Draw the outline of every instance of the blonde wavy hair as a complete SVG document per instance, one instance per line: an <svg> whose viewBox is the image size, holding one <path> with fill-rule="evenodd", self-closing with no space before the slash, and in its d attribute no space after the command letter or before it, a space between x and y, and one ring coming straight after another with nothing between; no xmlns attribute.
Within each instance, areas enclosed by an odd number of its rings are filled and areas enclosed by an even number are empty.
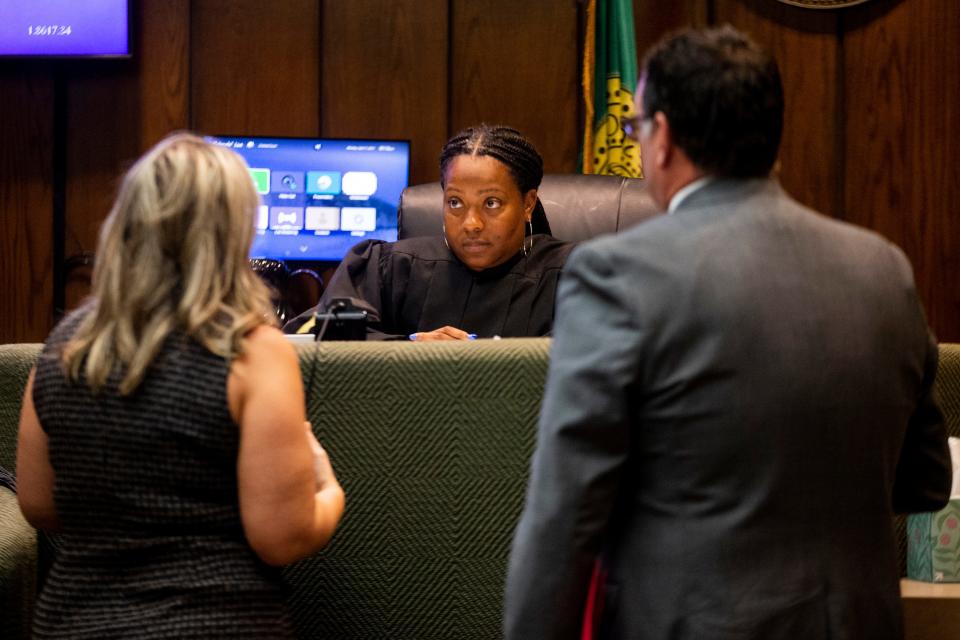
<svg viewBox="0 0 960 640"><path fill-rule="evenodd" d="M97 393L115 369L124 372L118 391L125 396L137 388L168 335L173 331L182 331L213 353L231 359L242 353L244 336L259 324L277 324L271 309L268 289L250 268L248 258L259 199L244 160L234 152L213 145L192 134L180 133L167 137L137 161L124 177L116 201L100 232L92 281L91 309L64 348L62 359L68 377L78 382L82 370L91 389Z"/></svg>

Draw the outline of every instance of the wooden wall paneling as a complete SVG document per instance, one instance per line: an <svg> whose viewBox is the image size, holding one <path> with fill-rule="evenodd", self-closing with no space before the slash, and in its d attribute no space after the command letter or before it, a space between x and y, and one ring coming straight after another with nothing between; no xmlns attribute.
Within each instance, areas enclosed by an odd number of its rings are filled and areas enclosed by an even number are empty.
<svg viewBox="0 0 960 640"><path fill-rule="evenodd" d="M68 259L83 252L95 252L98 230L108 212L115 193L119 175L139 151L138 137L139 101L135 90L137 81L135 65L131 62L98 61L97 65L84 63L84 68L73 70L67 82L67 122L66 137L67 171L64 254ZM71 281L67 293L68 307L72 307L85 292L83 283Z"/></svg>
<svg viewBox="0 0 960 640"><path fill-rule="evenodd" d="M53 208L53 77L48 67L7 61L0 69L0 207L0 222L4 231L0 236L0 289L3 293L3 302L0 306L0 343L43 341L52 327L53 277L52 264Z"/></svg>
<svg viewBox="0 0 960 640"><path fill-rule="evenodd" d="M63 238L63 264L53 266L64 271L64 310L74 309L90 292L90 281L99 228L107 215L117 187L119 175L138 151L135 122L137 104L130 86L135 79L129 71L121 70L120 63L110 62L102 73L90 70L70 78L66 83L67 103L66 150L66 192Z"/></svg>
<svg viewBox="0 0 960 640"><path fill-rule="evenodd" d="M140 0L139 17L139 49L143 53L138 57L139 79L138 92L140 97L139 152L145 151L172 131L183 130L190 128L190 0L166 0L159 2L148 0Z"/></svg>
<svg viewBox="0 0 960 640"><path fill-rule="evenodd" d="M575 0L531 0L524 2L509 0L490 0L481 3L474 0L451 0L451 132L482 122L514 126L530 138L543 156L546 173L575 172L581 142L580 99L581 62L579 58L577 7Z"/></svg>
<svg viewBox="0 0 960 640"><path fill-rule="evenodd" d="M960 122L960 102L956 89L960 84L960 3L935 0L911 0L903 2L873 2L844 15L844 41L847 138L845 162L847 219L874 229L903 248L913 264L916 280L932 326L940 341L960 342Z"/></svg>
<svg viewBox="0 0 960 640"><path fill-rule="evenodd" d="M99 227L109 211L121 174L135 159L169 132L189 127L188 105L189 0L167 0L161 3L142 0L136 8L134 59L127 61L86 61L68 69L67 182L64 256L68 259L96 249ZM90 268L80 268L69 272L65 285L66 309L74 307L89 293Z"/></svg>
<svg viewBox="0 0 960 640"><path fill-rule="evenodd" d="M409 139L412 145L411 184L436 181L438 177L438 155L448 133L448 0L371 0L344 2L334 0L324 3L322 21L322 71L321 132L327 137L375 137Z"/></svg>
<svg viewBox="0 0 960 640"><path fill-rule="evenodd" d="M292 136L315 136L319 131L320 6L316 0L285 0L281 2L264 2L260 0L191 0L191 57L192 127L204 133Z"/></svg>
<svg viewBox="0 0 960 640"><path fill-rule="evenodd" d="M658 3L647 0L633 0L634 19L639 69L646 51L661 38L668 33L687 27L702 27L707 25L709 0L676 0L671 3Z"/></svg>
<svg viewBox="0 0 960 640"><path fill-rule="evenodd" d="M779 157L780 178L785 189L799 201L821 212L837 217L843 217L841 158L842 151L843 123L839 113L841 103L838 34L839 12L805 9L764 0L715 0L715 24L729 23L749 34L776 57L780 69L785 97L784 131Z"/></svg>

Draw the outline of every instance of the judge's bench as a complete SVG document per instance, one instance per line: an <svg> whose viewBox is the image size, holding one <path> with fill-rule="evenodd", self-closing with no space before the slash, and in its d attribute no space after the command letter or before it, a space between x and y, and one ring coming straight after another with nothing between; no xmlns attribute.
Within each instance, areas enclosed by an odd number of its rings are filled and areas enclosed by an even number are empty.
<svg viewBox="0 0 960 640"><path fill-rule="evenodd" d="M308 416L330 455L349 501L340 529L326 550L285 570L289 603L300 638L338 638L483 639L499 637L503 587L511 536L521 509L551 340L547 338L425 344L348 342L299 345L298 350L307 396ZM0 638L25 638L39 578L37 533L19 516L13 493L0 489ZM947 637L941 631L960 623L960 585L930 585L907 582L903 590L908 639ZM0 467L13 468L21 394L40 345L0 345ZM960 435L960 345L941 345L937 385L951 435ZM904 539L901 519L897 535Z"/></svg>

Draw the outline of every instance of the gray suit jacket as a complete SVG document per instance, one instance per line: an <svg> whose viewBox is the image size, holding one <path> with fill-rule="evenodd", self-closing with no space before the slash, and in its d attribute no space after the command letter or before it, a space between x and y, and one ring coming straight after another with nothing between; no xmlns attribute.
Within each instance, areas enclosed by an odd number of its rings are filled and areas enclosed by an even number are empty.
<svg viewBox="0 0 960 640"><path fill-rule="evenodd" d="M592 565L599 553L608 572L600 638L745 639L900 638L902 628L892 511L934 510L944 505L950 486L950 464L942 418L931 392L938 354L918 301L908 261L899 249L875 234L823 217L791 200L773 180L717 181L691 195L674 213L580 246L571 256L561 282L553 348L526 505L514 539L507 584L505 630L508 640L577 638Z"/></svg>

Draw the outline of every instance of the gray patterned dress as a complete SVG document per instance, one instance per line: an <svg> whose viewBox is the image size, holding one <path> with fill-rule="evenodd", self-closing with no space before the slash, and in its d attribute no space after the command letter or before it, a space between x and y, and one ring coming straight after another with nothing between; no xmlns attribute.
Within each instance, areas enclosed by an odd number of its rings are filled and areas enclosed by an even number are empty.
<svg viewBox="0 0 960 640"><path fill-rule="evenodd" d="M228 411L226 392L229 363L179 333L170 334L139 389L125 398L116 393L120 376L115 374L98 396L84 384L71 384L64 376L58 354L85 312L80 310L63 321L51 334L38 363L33 396L40 422L49 439L49 452L56 479L54 498L62 527L58 550L37 602L33 629L35 638L278 638L293 637L283 603L279 571L262 563L246 543L239 514L236 463L240 434Z"/></svg>

